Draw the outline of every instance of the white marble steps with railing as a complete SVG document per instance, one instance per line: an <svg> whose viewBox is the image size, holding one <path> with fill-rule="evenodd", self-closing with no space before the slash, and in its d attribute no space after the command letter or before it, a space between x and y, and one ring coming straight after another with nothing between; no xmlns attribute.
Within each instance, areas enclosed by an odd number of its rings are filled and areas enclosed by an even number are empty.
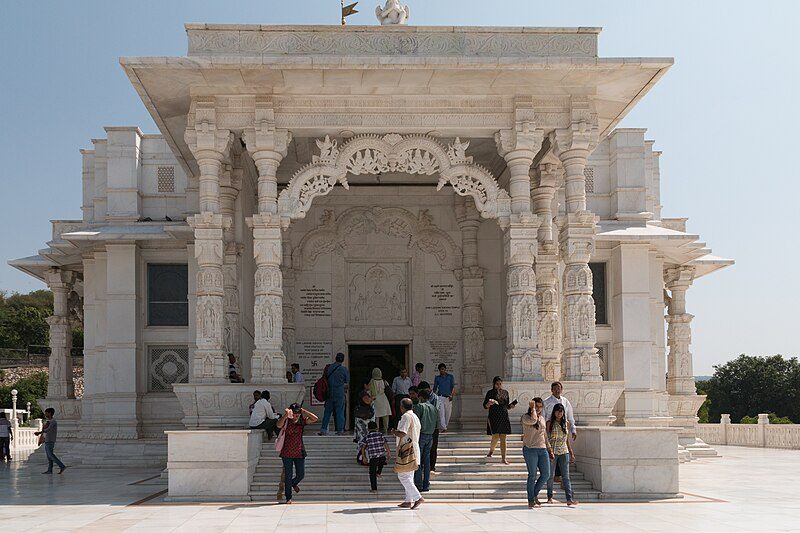
<svg viewBox="0 0 800 533"><path fill-rule="evenodd" d="M507 499L524 500L527 471L521 453L522 444L517 434L515 443L509 439L509 465L501 465L498 449L494 458L486 458L489 436L475 434L449 434L440 440L436 474L431 476L431 491L425 494L426 499L460 500ZM377 500L402 497L403 492L390 463L384 470L384 476L378 481L379 493L369 493L368 469L355 463L355 446L351 436L307 436L305 440L308 456L306 460L306 476L301 485L302 492L297 496L298 500L310 501ZM267 441L263 446L251 487L250 495L253 500L275 501L282 466L272 443ZM573 470L571 476L576 500L598 500L599 494L581 474ZM556 498L563 501L563 491L556 485ZM394 455L394 439L390 437L390 447Z"/></svg>

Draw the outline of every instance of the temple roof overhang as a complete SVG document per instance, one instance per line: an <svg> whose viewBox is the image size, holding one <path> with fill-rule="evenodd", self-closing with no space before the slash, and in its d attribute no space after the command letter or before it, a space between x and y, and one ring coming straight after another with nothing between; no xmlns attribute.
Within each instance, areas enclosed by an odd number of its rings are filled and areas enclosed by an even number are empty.
<svg viewBox="0 0 800 533"><path fill-rule="evenodd" d="M497 130L514 126L514 98L530 97L546 103L540 113L556 122L567 120L570 96L591 96L602 136L610 132L674 62L671 58L602 58L597 55L598 28L536 28L373 26L287 26L186 24L189 48L187 57L125 57L119 61L166 140L188 172L197 173L194 158L185 141L184 134L193 96L226 95L256 95L273 97L275 127L289 129L297 135L322 135L346 129L355 133L419 133L426 125L380 120L381 112L406 112L448 113L446 100L467 96L485 103L467 111L483 116L466 128L431 122L425 132L492 137ZM347 116L375 107L376 120L346 124ZM314 115L317 120L299 125L298 115ZM564 117L556 117L562 101L567 102ZM335 113L346 118L334 120L326 116Z"/></svg>
<svg viewBox="0 0 800 533"><path fill-rule="evenodd" d="M600 241L639 244L646 244L663 256L666 263L695 266L695 278L702 277L718 270L734 264L734 260L713 255L710 248L706 247L706 243L700 241L700 235L688 233L680 229L675 229L663 226L660 222L641 223L609 220L600 221L596 239Z"/></svg>

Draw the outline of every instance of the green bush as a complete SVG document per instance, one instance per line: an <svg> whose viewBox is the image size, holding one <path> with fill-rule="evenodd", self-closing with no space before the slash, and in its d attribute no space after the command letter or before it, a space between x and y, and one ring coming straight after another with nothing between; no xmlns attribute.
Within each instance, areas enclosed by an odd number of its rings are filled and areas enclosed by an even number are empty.
<svg viewBox="0 0 800 533"><path fill-rule="evenodd" d="M43 418L43 413L36 400L45 397L47 394L48 374L43 372L37 372L28 377L19 380L9 385L0 386L0 408L12 408L11 391L16 388L18 392L17 401L17 408L22 410L26 409L27 402L31 402L32 418Z"/></svg>
<svg viewBox="0 0 800 533"><path fill-rule="evenodd" d="M794 424L788 417L779 417L774 413L768 413L769 424ZM746 416L741 419L739 423L744 424L758 424L758 416Z"/></svg>

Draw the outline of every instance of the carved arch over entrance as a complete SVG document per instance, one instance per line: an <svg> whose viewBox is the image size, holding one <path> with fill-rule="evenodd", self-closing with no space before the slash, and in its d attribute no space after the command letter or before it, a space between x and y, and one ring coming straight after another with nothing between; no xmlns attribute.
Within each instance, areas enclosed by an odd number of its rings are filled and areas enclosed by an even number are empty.
<svg viewBox="0 0 800 533"><path fill-rule="evenodd" d="M460 269L462 265L462 253L460 248L447 233L435 226L427 210L421 209L418 216L405 209L397 207L352 207L335 218L332 210L326 209L320 217L320 226L305 235L293 253L292 263L295 269L311 269L319 256L328 253L344 253L348 235L377 233L404 239L408 248L416 248L434 257L444 271Z"/></svg>
<svg viewBox="0 0 800 533"><path fill-rule="evenodd" d="M312 157L312 162L298 171L278 197L278 209L285 226L292 220L304 218L315 198L329 193L337 183L348 189L347 173L355 175L376 174L387 172L401 172L424 175L439 174L438 191L448 182L460 196L472 196L478 210L484 218L497 218L502 226L506 225L511 212L511 204L509 194L500 187L490 172L483 167L472 162L472 157L465 154L470 142L457 139L446 148L431 136L415 134L409 135L389 134L384 136L364 135L355 137L339 147L336 140L331 140L328 136L316 142L321 154Z"/></svg>

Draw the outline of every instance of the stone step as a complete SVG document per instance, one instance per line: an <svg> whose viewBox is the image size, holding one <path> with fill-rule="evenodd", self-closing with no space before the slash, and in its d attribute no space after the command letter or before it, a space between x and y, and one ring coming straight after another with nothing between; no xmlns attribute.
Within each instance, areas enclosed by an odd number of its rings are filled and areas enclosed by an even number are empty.
<svg viewBox="0 0 800 533"><path fill-rule="evenodd" d="M437 464L437 473L432 473L432 478L445 480L452 479L516 479L527 476L527 469L513 469L509 468L477 471L471 470L454 472L441 469ZM306 475L324 476L328 479L334 478L338 480L340 476L363 476L368 474L368 468L355 466L351 468L335 468L317 467L306 465ZM255 476L278 476L282 470L282 466L277 465L261 466L256 467ZM586 478L581 473L571 469L570 478L573 482L582 481ZM384 468L384 472L393 470L390 463Z"/></svg>
<svg viewBox="0 0 800 533"><path fill-rule="evenodd" d="M351 491L331 489L327 490L304 490L292 498L299 502L330 501L372 501L403 500L404 493L401 487L394 488L384 487L379 480L377 493L369 493L369 484ZM462 490L432 490L422 494L426 500L442 500L453 501L484 500L527 501L527 494L524 487L520 490L494 490L488 489ZM251 490L249 494L252 501L276 501L277 486L268 491ZM600 500L600 493L596 491L585 491L575 490L574 497L578 502L595 501ZM553 497L559 502L565 502L564 493L560 490L556 490ZM547 498L544 489L540 494L541 501Z"/></svg>

